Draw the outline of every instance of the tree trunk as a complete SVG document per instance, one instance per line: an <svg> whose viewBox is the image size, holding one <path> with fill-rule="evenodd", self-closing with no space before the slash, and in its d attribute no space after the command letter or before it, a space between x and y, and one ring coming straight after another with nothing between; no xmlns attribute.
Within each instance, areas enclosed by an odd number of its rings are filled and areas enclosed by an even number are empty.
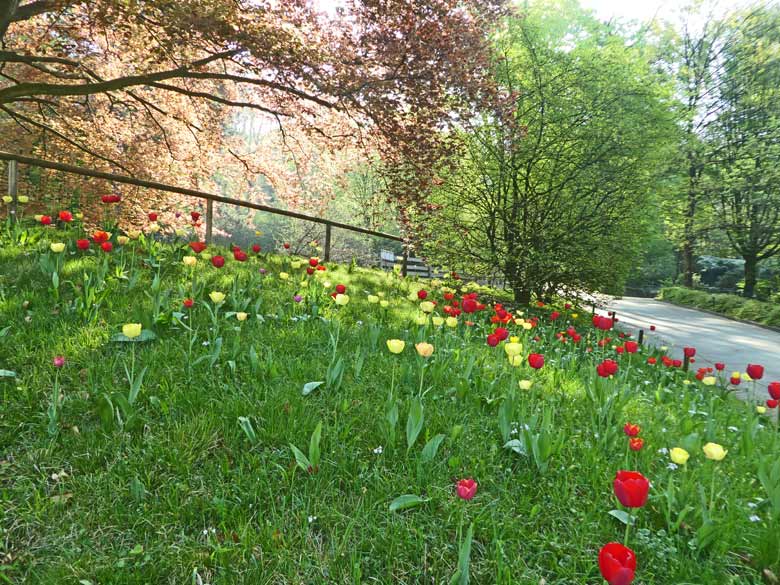
<svg viewBox="0 0 780 585"><path fill-rule="evenodd" d="M513 287L514 298L515 302L526 306L530 304L531 296L531 291L526 288L528 287L517 285Z"/></svg>
<svg viewBox="0 0 780 585"><path fill-rule="evenodd" d="M693 277L695 270L693 247L692 243L685 242L681 253L682 263L683 283L684 287L693 288Z"/></svg>
<svg viewBox="0 0 780 585"><path fill-rule="evenodd" d="M757 266L758 262L755 255L744 256L745 263L744 268L745 286L744 284L743 297L753 298L755 294L755 287L757 280Z"/></svg>

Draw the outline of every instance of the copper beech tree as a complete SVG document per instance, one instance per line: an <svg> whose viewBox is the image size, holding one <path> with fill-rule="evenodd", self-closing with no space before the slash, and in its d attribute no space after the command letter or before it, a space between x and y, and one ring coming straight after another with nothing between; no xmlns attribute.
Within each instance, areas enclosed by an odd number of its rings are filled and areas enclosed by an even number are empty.
<svg viewBox="0 0 780 585"><path fill-rule="evenodd" d="M297 131L330 147L370 148L383 161L391 196L399 201L419 199L431 183L431 170L452 152L444 137L449 120L492 96L486 30L503 9L501 0L349 0L333 15L318 11L309 0L237 0L147 1L9 0L0 6L0 115L5 147L190 186L209 187L215 167L225 174L262 172L271 166L227 129L236 109L252 110L271 120L281 133Z"/></svg>

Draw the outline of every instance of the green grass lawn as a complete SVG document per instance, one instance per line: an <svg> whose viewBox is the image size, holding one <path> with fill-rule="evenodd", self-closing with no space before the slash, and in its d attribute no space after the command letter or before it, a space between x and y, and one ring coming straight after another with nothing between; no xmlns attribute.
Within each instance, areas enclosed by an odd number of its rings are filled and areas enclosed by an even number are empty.
<svg viewBox="0 0 780 585"><path fill-rule="evenodd" d="M637 354L616 354L617 333L595 330L587 313L563 305L534 307L505 326L524 345L518 366L510 365L503 342L490 348L485 337L495 329L493 307L458 317L457 327L421 323L417 290L425 286L442 318L444 283L406 281L393 274L332 265L310 277L285 254L259 255L237 263L225 248L226 265L218 270L203 256L192 269L180 260L193 252L185 245L133 241L110 252L75 250L75 230L31 228L23 245L7 231L0 242L0 415L0 582L62 584L243 583L444 583L465 568L455 583L601 583L597 553L607 541L624 541L626 513L614 496L612 482L618 469L638 469L652 482L648 504L635 510L627 542L637 555L636 584L761 583L764 569L777 573L780 550L780 443L773 419L733 397L720 382L708 387L679 368L662 366L660 351L642 347ZM641 425L642 450L629 452L623 426L628 421ZM132 342L119 335L126 323L140 323L155 339ZM467 502L456 495L457 480L475 478L478 494ZM723 461L708 461L701 447L710 440L729 449ZM596 364L613 357L620 367L612 379L596 376ZM691 459L674 470L666 449L685 447ZM424 340L435 346L431 358L418 357L413 344ZM574 326L582 340L561 342L554 335ZM400 355L389 352L385 341L396 337L407 343ZM545 366L533 370L525 357L531 352L544 354ZM339 306L329 294L344 284L349 303ZM410 507L391 511L391 503L405 494ZM473 524L470 555L458 554ZM68 243L62 255L49 252L49 242ZM538 317L538 325L527 330L518 319ZM220 305L209 300L212 290L226 294ZM56 295L50 271L60 262ZM462 283L452 282L455 300L463 297ZM297 465L293 444L308 462ZM54 356L65 356L63 368L53 366ZM191 310L181 306L185 298L195 299ZM321 441L311 440L321 424Z"/></svg>

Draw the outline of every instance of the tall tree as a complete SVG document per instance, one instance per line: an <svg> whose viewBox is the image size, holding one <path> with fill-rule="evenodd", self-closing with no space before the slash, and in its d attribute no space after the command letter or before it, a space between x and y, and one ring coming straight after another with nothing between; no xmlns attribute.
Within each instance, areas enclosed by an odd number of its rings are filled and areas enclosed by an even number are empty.
<svg viewBox="0 0 780 585"><path fill-rule="evenodd" d="M282 126L291 119L312 133L329 136L322 112L337 111L352 120L350 135L355 142L372 139L386 161L404 160L406 180L393 183L394 195L412 197L428 182L431 166L448 154L440 131L454 111L489 94L485 29L502 7L502 0L351 0L332 18L315 10L309 0L262 1L236 0L149 1L103 0L12 0L3 2L0 19L0 114L6 132L15 123L15 132L31 136L25 146L34 151L52 141L90 164L109 165L139 174L148 174L143 161L128 160L147 145L157 152L168 150L169 160L208 160L216 151L240 158L220 134L229 108L248 108L262 113ZM207 165L186 169L192 177L202 177ZM110 128L108 135L95 140L101 128ZM180 143L190 145L184 155Z"/></svg>
<svg viewBox="0 0 780 585"><path fill-rule="evenodd" d="M432 205L416 219L429 236L423 240L427 254L449 265L460 264L464 270L501 271L518 301L527 304L533 293L542 297L565 288L580 290L619 289L640 246L643 220L655 180L661 138L673 128L662 102L665 90L650 65L652 57L642 39L629 39L583 12L575 2L534 2L520 17L508 19L496 40L495 76L503 97L493 110L464 125L465 153L456 173L444 173Z"/></svg>
<svg viewBox="0 0 780 585"><path fill-rule="evenodd" d="M780 9L767 7L748 14L739 15L730 22L718 87L719 112L708 133L716 157L710 171L708 190L717 211L718 224L725 232L731 245L744 258L744 296L754 297L759 262L780 254Z"/></svg>

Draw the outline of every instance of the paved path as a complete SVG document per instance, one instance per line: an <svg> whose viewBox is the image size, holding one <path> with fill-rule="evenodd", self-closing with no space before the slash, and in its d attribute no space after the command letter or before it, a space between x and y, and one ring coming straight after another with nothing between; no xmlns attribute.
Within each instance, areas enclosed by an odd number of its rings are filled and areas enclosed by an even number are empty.
<svg viewBox="0 0 780 585"><path fill-rule="evenodd" d="M725 362L727 374L737 370L744 372L748 363L756 363L765 366L765 374L759 385L765 389L767 382L780 379L780 333L749 324L742 323L707 313L650 299L634 297L610 300L609 310L615 310L619 324L633 333L638 329L645 329L645 339L659 346L667 345L673 357L682 358L682 347L691 346L697 349L695 366L711 366L716 362ZM656 325L656 332L649 332L649 325Z"/></svg>

